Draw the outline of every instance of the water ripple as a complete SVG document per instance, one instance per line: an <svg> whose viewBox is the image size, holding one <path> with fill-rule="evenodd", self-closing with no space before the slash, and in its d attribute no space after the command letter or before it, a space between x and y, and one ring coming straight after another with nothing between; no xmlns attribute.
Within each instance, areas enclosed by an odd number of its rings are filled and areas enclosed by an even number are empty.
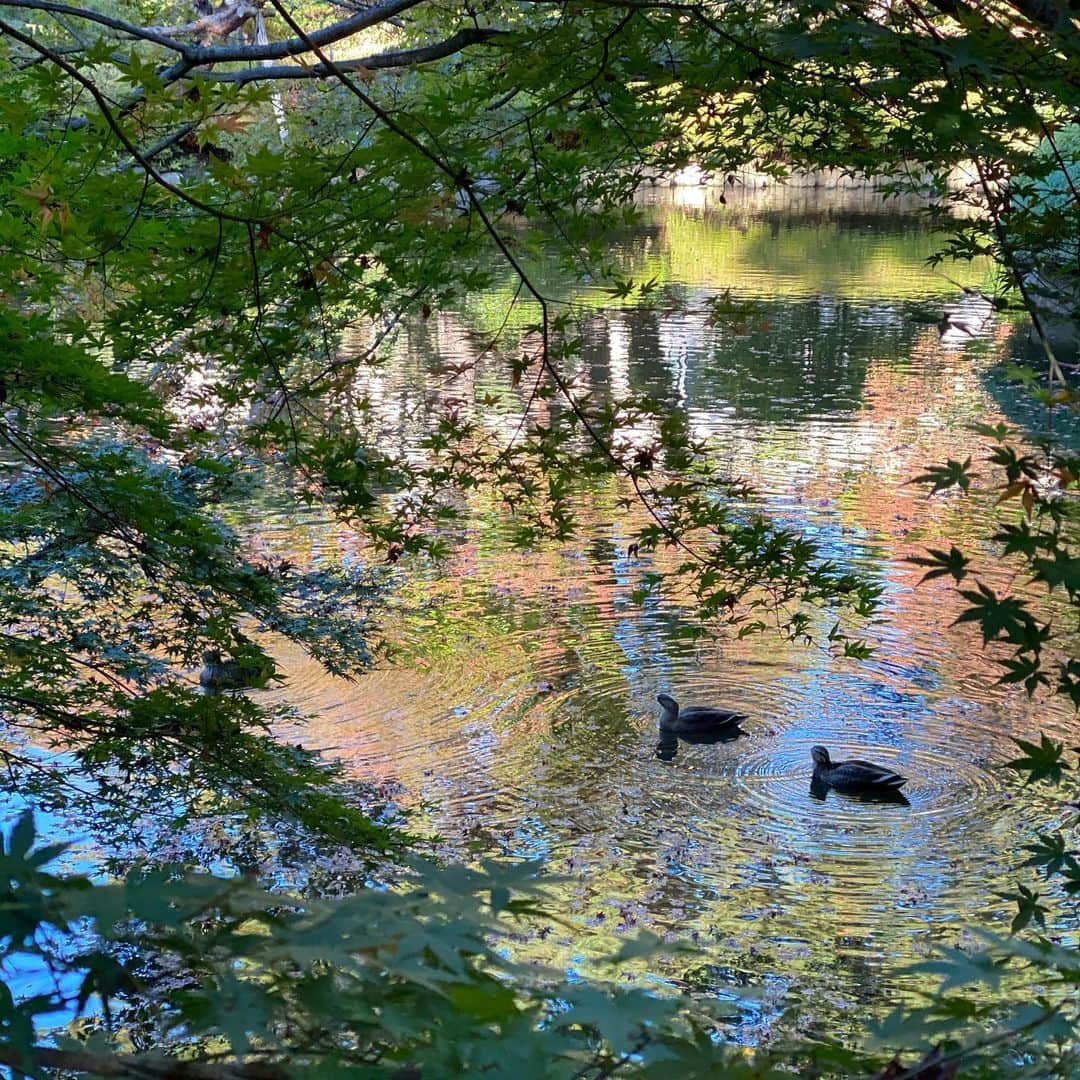
<svg viewBox="0 0 1080 1080"><path fill-rule="evenodd" d="M910 223L895 229L857 208L833 218L812 200L795 219L701 207L662 216L648 239L629 237L615 253L639 274L671 282L671 307L587 309L583 318L586 361L577 377L600 393L636 389L687 413L692 435L709 440L719 461L755 486L754 504L779 524L813 536L826 556L881 583L882 615L859 630L878 651L864 664L770 639L688 641L680 599L638 595L648 573L671 565L670 552L625 554L641 522L601 486L581 499L582 542L521 553L508 550L489 507L479 508L462 547L444 567L403 559L391 632L398 658L353 683L328 679L313 660L283 646L278 657L289 682L275 694L313 716L302 737L339 754L355 775L400 782L421 823L443 836L448 853L540 857L565 877L555 905L578 929L537 934L524 949L530 957L582 970L636 926L690 937L703 951L698 960L656 960L651 975L733 1000L747 982L766 988L755 1006L742 1001L744 1041L760 1039L784 996L844 1030L869 1009L886 1008L910 978L893 974L941 942L956 944L967 921L996 924L1005 916L988 886L1015 863L1017 846L1061 816L1052 795L1022 788L1001 763L1013 756L1013 740L1045 729L1076 742L1076 717L994 683L999 673L969 626L952 627L963 602L945 582L921 585L910 555L978 536L994 506L926 496L907 482L929 463L970 454L968 422L1007 420L985 388L982 372L1008 349L1007 335L991 314L957 340L943 340L936 325L945 310L959 311L954 287L924 270L935 241ZM422 352L399 356L363 378L381 424L414 453L425 432L422 410L398 414L431 364L472 358L467 322L440 316L426 330ZM892 766L907 776L906 806L810 792L811 746ZM746 736L710 746L679 742L675 756L657 757L657 693L746 712ZM278 515L258 519L259 544L319 561L371 557L351 533L303 518L284 501ZM706 317L708 301L726 288L753 301L756 314L742 326L713 325Z"/></svg>

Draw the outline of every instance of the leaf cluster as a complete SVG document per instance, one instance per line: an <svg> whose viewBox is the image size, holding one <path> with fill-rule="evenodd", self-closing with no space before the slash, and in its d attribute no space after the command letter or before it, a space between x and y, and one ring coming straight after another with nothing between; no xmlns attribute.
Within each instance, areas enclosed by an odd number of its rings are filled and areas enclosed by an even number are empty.
<svg viewBox="0 0 1080 1080"><path fill-rule="evenodd" d="M51 1064L104 1075L136 1075L162 1061L154 1052L130 1052L117 1032L94 1022L84 1026L83 1037L64 1036L49 1050L40 1034L57 1013L94 1011L119 1018L140 1001L142 1038L172 1039L182 1034L189 1053L167 1061L175 1076L218 1076L401 1076L404 1070L443 1076L601 1077L617 1067L638 1076L706 1076L720 1068L733 1077L777 1076L767 1064L731 1058L707 1037L704 1014L692 1018L678 997L565 980L562 974L508 962L501 944L515 924L541 915L545 891L533 865L485 862L473 870L415 864L394 888L368 888L335 901L264 890L251 880L136 869L114 884L49 870L64 855L63 846L36 847L33 820L27 813L13 826L0 855L0 957L6 964L44 963L54 975L50 992L23 995L9 983L0 983L0 1059L32 1075ZM656 950L657 941L625 948L626 957Z"/></svg>

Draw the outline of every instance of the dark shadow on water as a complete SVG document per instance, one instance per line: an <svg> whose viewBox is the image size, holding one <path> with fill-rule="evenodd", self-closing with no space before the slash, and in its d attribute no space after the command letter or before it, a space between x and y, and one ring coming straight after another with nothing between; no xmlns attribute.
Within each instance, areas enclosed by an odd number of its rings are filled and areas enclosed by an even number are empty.
<svg viewBox="0 0 1080 1080"><path fill-rule="evenodd" d="M661 730L655 753L656 758L666 762L674 760L677 755L680 741L696 745L710 745L733 742L748 733L737 727L733 727L721 732L677 734L672 732Z"/></svg>
<svg viewBox="0 0 1080 1080"><path fill-rule="evenodd" d="M838 790L812 779L810 784L809 791L812 798L824 802L831 791L834 798L852 802L883 804L891 804L903 806L911 806L910 802L900 790L875 789Z"/></svg>
<svg viewBox="0 0 1080 1080"><path fill-rule="evenodd" d="M1080 420L1072 409L1065 405L1049 408L1034 395L1036 390L1045 388L1046 355L1026 324L1015 328L1009 339L1009 351L1011 362L1039 374L1032 387L1011 376L1008 363L1001 363L986 370L982 376L982 383L1010 424L1014 425L1032 439L1045 438L1052 434L1055 444L1061 449L1080 450ZM1080 326L1065 337L1063 331L1052 340L1056 357L1061 365L1070 384L1075 389L1080 383Z"/></svg>

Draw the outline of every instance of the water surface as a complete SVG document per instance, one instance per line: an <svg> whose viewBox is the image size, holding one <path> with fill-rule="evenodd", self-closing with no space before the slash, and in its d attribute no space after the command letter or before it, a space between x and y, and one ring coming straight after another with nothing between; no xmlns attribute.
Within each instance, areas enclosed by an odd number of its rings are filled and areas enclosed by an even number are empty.
<svg viewBox="0 0 1080 1080"><path fill-rule="evenodd" d="M758 1042L785 1008L799 1014L785 1023L847 1031L919 982L902 970L938 945L963 942L967 925L1005 925L1004 903L993 895L1033 828L1056 821L1054 801L1021 788L999 764L1014 755L1011 738L1043 731L1077 737L1071 713L994 684L998 673L969 627L950 626L964 604L944 582L918 586L922 571L904 560L930 545L974 543L992 509L907 484L928 463L971 454L970 422L1003 419L988 373L1016 347L1017 330L956 284L983 285L986 268L927 269L936 242L917 215L890 213L872 192L831 199L818 193L719 202L704 188L650 207L643 227L619 238L614 255L629 275L658 281L659 297L637 306L551 272L552 286L576 306L585 340L575 383L600 395L644 391L681 410L732 471L754 483L758 506L816 538L828 556L873 576L884 587L882 616L864 629L877 653L866 663L839 659L820 647L787 647L774 638L689 643L678 598L635 600L645 574L669 561L663 553L629 558L626 545L642 521L619 507L617 483L600 488L584 503L580 539L523 553L509 549L500 508L477 494L463 541L443 567L407 559L398 565L397 658L353 684L331 680L300 653L283 652L284 696L314 716L303 738L341 754L355 774L393 783L450 852L538 858L567 879L556 887L558 913L571 920L524 935L521 952L586 972L635 927L691 938L701 954L657 960L636 975L731 998L737 1038ZM448 399L504 431L516 424L524 389L506 399L505 385L477 354L477 333L497 326L515 286L507 280L457 314L440 314L407 332L385 364L364 378L385 441L417 453L427 419ZM810 792L810 747L816 743L888 764L909 776L909 806L867 804L833 793L818 799ZM671 762L656 758L656 693L748 712L747 737L716 745L682 745ZM263 545L311 560L374 557L343 527L297 518L285 502L258 526ZM708 325L708 300L725 291L756 306L739 325Z"/></svg>

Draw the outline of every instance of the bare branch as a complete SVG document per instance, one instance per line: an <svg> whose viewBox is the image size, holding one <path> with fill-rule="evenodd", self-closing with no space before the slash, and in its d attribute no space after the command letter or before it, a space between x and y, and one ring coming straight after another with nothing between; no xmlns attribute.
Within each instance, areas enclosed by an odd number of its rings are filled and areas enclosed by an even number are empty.
<svg viewBox="0 0 1080 1080"><path fill-rule="evenodd" d="M305 35L263 45L235 44L217 46L195 45L177 40L168 31L185 31L198 24L175 28L143 27L105 15L90 8L79 7L52 0L0 0L0 8L49 11L100 24L127 36L148 41L178 53L184 58L178 69L184 74L193 67L231 61L247 62L288 59L337 42L384 22L420 4L424 0L385 0L354 15ZM261 6L239 0L233 8ZM178 76L171 70L162 75L167 83Z"/></svg>
<svg viewBox="0 0 1080 1080"><path fill-rule="evenodd" d="M415 66L444 58L475 44L483 44L507 35L507 31L467 27L444 41L413 49L386 52L367 57L337 61L333 67L337 70L362 74L366 71ZM209 82L244 84L266 80L323 79L333 77L336 71L322 63L303 67L297 64L281 65L230 72L200 72L200 76Z"/></svg>
<svg viewBox="0 0 1080 1080"><path fill-rule="evenodd" d="M333 44L361 31L383 22L423 2L423 0L386 0L352 17L300 36L262 46L235 45L202 47L192 51L192 59L199 65L230 61L282 60Z"/></svg>
<svg viewBox="0 0 1080 1080"><path fill-rule="evenodd" d="M145 28L104 14L90 8L78 7L50 0L0 0L0 8L11 8L23 10L35 10L67 15L79 19L99 24L126 35L152 42L168 49L185 54L194 47L187 44L176 41L167 35L152 28Z"/></svg>
<svg viewBox="0 0 1080 1080"><path fill-rule="evenodd" d="M235 0L235 2L223 4L220 8L192 22L180 25L165 27L148 27L149 31L170 37L183 36L194 36L204 45L215 37L225 38L246 21L259 13L260 5L249 0Z"/></svg>

